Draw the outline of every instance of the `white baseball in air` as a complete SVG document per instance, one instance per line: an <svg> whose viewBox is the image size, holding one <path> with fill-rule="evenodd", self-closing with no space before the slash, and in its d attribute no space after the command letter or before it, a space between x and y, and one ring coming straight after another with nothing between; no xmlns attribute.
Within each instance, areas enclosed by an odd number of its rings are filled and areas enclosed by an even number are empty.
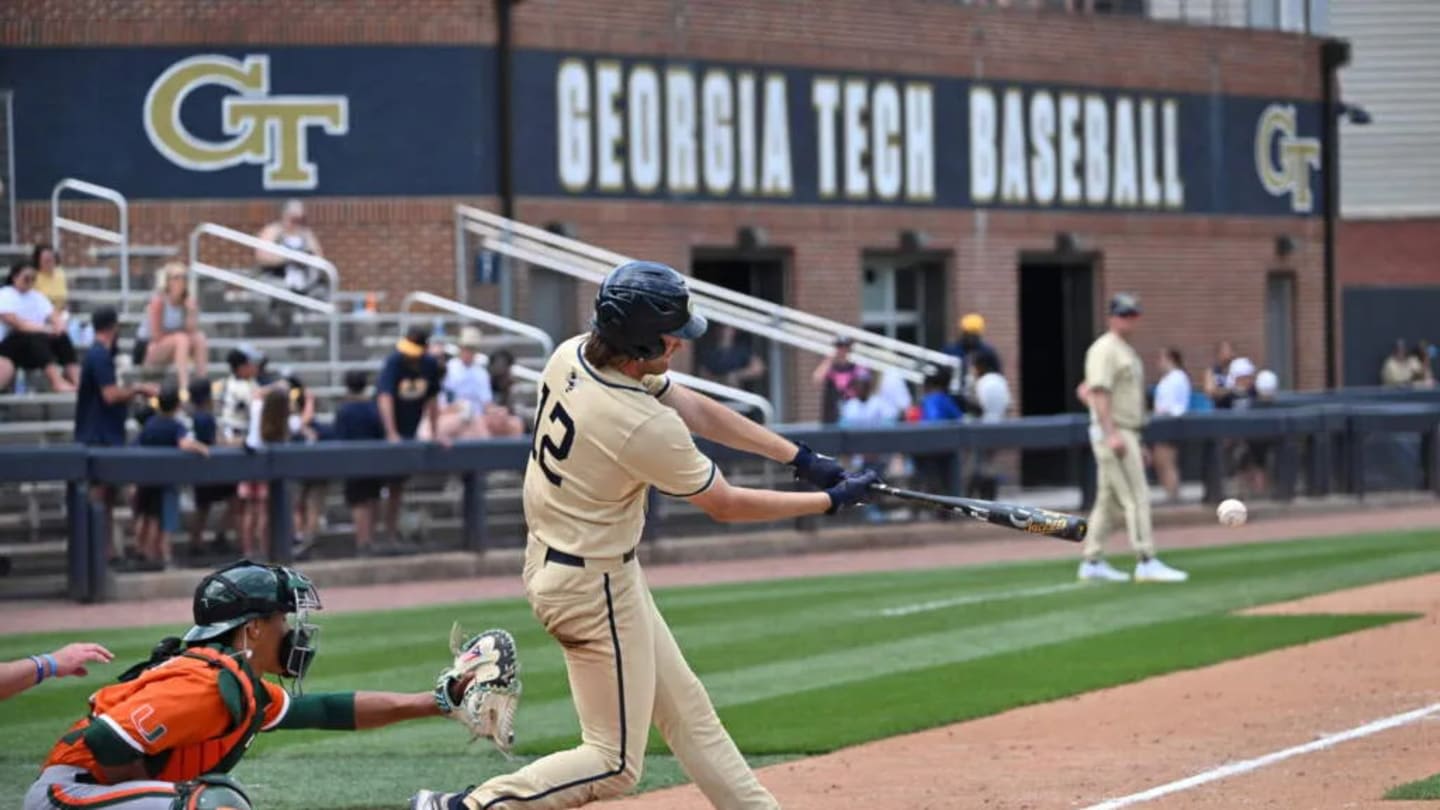
<svg viewBox="0 0 1440 810"><path fill-rule="evenodd" d="M1221 502L1217 508L1217 516L1220 523L1228 527L1234 527L1242 525L1248 520L1248 510L1244 503L1236 499L1228 499Z"/></svg>

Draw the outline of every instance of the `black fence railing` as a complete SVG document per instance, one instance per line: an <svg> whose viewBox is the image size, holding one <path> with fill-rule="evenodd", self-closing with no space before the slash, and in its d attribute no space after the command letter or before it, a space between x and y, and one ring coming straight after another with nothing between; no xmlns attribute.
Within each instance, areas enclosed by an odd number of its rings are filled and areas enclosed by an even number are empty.
<svg viewBox="0 0 1440 810"><path fill-rule="evenodd" d="M219 448L208 458L173 450L80 447L0 448L0 483L56 481L65 482L67 595L82 602L105 599L109 588L109 510L90 494L98 487L216 484L252 481L270 481L269 514L272 560L293 559L292 493L286 483L308 479L345 479L363 471L364 477L396 477L421 474L458 475L462 486L460 546L476 552L487 548L486 488L488 472L523 469L531 445L527 438L461 443L449 448L420 443L336 442L305 446L280 446L254 453ZM1225 495L1226 448L1239 441L1264 440L1273 448L1271 493L1279 500L1294 497L1302 481L1306 495L1345 493L1362 499L1370 489L1366 474L1376 440L1399 434L1412 436L1417 452L1405 456L1413 488L1440 493L1440 392L1360 390L1317 396L1293 395L1268 408L1200 413L1154 421L1146 430L1146 440L1198 447L1204 500L1215 503ZM957 482L965 459L978 450L1069 450L1081 494L1076 509L1087 508L1094 496L1093 463L1083 413L1011 420L996 424L921 423L866 429L841 429L811 425L781 426L782 433L835 456L870 453L949 456ZM734 451L702 441L702 448L722 463L745 457ZM651 537L665 532L663 511L652 514Z"/></svg>

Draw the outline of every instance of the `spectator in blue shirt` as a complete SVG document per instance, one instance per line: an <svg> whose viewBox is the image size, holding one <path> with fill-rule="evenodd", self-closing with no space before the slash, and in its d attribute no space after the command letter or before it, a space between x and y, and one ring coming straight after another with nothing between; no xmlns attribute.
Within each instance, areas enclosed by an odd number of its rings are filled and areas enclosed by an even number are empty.
<svg viewBox="0 0 1440 810"><path fill-rule="evenodd" d="M129 403L137 396L152 396L158 393L156 386L148 384L121 385L116 374L114 356L118 332L118 315L113 307L99 307L91 316L94 338L82 361L75 408L74 439L78 443L90 446L123 446L126 441L126 422ZM112 487L94 485L90 490L91 497L107 516L105 534L101 539L112 552L112 561L122 560L122 555L116 554L108 516L113 508L116 494Z"/></svg>
<svg viewBox="0 0 1440 810"><path fill-rule="evenodd" d="M952 395L948 392L952 376L949 368L937 368L932 366L925 369L926 375L922 388L922 396L920 404L920 422L954 422L958 430L964 414ZM939 493L951 493L956 490L954 457L952 453L916 454L913 459L920 488ZM948 513L941 512L941 518L945 520Z"/></svg>
<svg viewBox="0 0 1440 810"><path fill-rule="evenodd" d="M346 397L336 410L332 433L336 440L384 440L385 431L375 400L365 396L369 385L368 373L353 369L345 375ZM346 480L344 487L345 502L351 507L357 551L362 556L369 556L373 537L375 505L387 483L384 478L352 478Z"/></svg>
<svg viewBox="0 0 1440 810"><path fill-rule="evenodd" d="M191 527L189 553L193 559L204 555L203 536L212 507L219 502L227 504L226 524L232 527L238 515L237 506L234 502L238 491L235 483L198 485L193 488L195 512ZM189 402L192 434L196 441L209 447L215 446L220 439L219 427L213 409L213 384L207 379L196 379L189 386ZM230 548L223 531L218 536L211 549L216 554L227 554Z"/></svg>
<svg viewBox="0 0 1440 810"><path fill-rule="evenodd" d="M164 570L171 565L171 550L168 533L179 530L179 517L178 490L173 486L142 486L137 488L135 502L136 526L136 544L141 556L140 570ZM143 447L162 448L176 448L207 456L209 447L193 438L188 427L176 417L180 404L180 391L172 386L168 386L158 394L156 413L146 420L138 438L138 444Z"/></svg>

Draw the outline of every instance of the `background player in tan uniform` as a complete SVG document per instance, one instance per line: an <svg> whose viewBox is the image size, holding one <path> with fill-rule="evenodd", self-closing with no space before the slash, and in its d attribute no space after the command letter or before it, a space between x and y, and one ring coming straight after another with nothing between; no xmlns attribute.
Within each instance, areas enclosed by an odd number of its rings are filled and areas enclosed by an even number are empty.
<svg viewBox="0 0 1440 810"><path fill-rule="evenodd" d="M683 276L665 265L633 261L612 271L599 289L592 332L561 343L546 365L539 394L534 443L525 478L523 502L529 534L523 578L535 616L564 649L583 744L542 758L517 771L452 794L421 790L411 801L413 810L535 810L573 807L629 792L640 778L651 723L656 725L688 775L717 808L775 808L779 805L760 784L721 724L702 684L690 669L656 605L634 554L641 535L648 487L690 501L720 521L769 521L830 512L860 499L876 475L847 476L834 461L795 444L707 398L672 383L663 375L675 350L705 332L705 318L692 313ZM695 445L691 433L795 467L797 477L828 489L822 492L781 492L733 487Z"/></svg>
<svg viewBox="0 0 1440 810"><path fill-rule="evenodd" d="M1109 301L1108 331L1095 340L1086 352L1085 379L1079 391L1091 410L1090 439L1097 465L1097 491L1078 575L1081 580L1128 581L1131 576L1112 567L1101 555L1117 512L1122 515L1137 562L1134 574L1135 581L1176 582L1187 580L1188 574L1168 566L1155 557L1149 491L1139 434L1145 422L1144 372L1142 360L1127 339L1140 320L1141 310L1137 297L1121 292Z"/></svg>

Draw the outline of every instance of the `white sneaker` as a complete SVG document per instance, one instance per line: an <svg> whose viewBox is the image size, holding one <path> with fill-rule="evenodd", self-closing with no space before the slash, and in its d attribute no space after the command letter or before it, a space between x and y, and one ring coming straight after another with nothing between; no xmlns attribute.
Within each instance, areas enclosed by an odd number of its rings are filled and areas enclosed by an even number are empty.
<svg viewBox="0 0 1440 810"><path fill-rule="evenodd" d="M1134 578L1136 582L1153 582L1166 583L1183 582L1188 580L1188 573L1168 566L1155 557L1145 562L1138 563L1135 569Z"/></svg>
<svg viewBox="0 0 1440 810"><path fill-rule="evenodd" d="M1106 561L1102 559L1093 561L1087 560L1080 564L1077 575L1079 580L1086 581L1117 582L1125 582L1130 580L1130 575L1113 567Z"/></svg>

